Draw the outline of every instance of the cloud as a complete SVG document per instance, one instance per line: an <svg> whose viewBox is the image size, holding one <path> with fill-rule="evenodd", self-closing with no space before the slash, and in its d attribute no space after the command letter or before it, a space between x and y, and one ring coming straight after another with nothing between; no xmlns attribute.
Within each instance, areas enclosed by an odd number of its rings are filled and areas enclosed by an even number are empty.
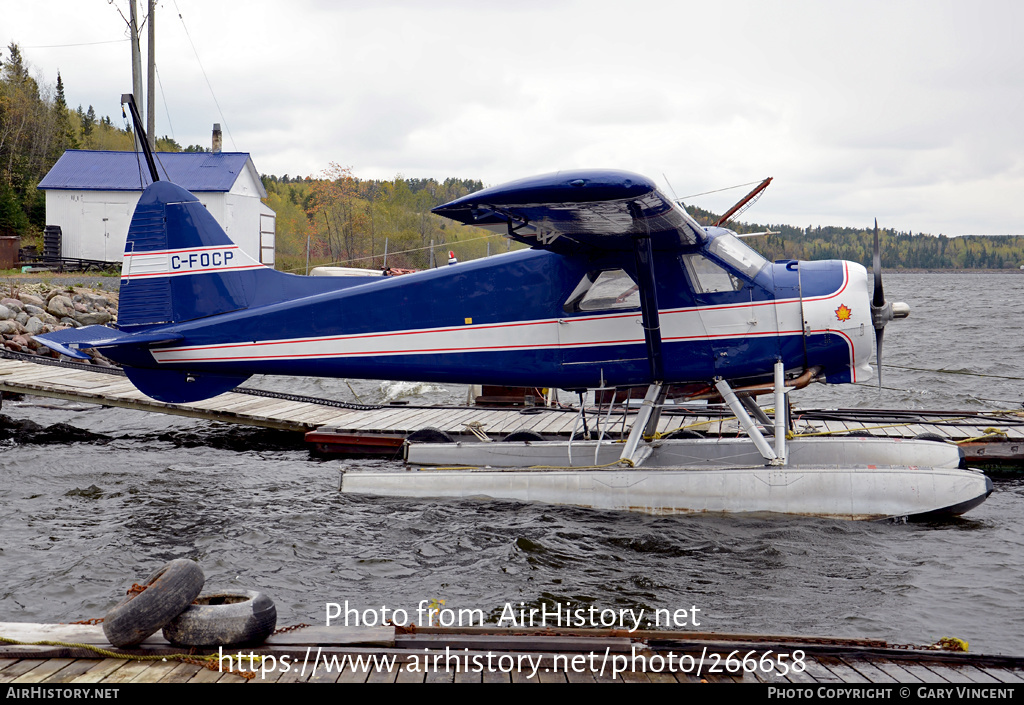
<svg viewBox="0 0 1024 705"><path fill-rule="evenodd" d="M1024 5L997 0L976 5L923 2L760 2L737 0L715 3L649 2L641 10L599 0L514 3L456 1L343 3L321 1L224 3L177 0L158 8L158 65L167 108L159 100L157 134L173 134L181 144L208 144L212 122L223 122L227 147L249 152L265 173L316 174L332 161L352 166L359 177L389 178L395 175L478 178L489 184L561 168L610 167L638 170L661 182L664 173L681 196L775 175L777 181L747 216L757 221L858 225L881 213L903 228L936 232L1021 232L1024 228L1015 196L1021 186L1024 136L1015 123L1024 103L1024 50L1014 34L1024 19ZM113 7L99 1L52 0L47 3L5 3L0 42L19 41L27 58L52 82L61 68L71 106L93 104L100 115L118 116L117 98L131 86L128 43L53 48L45 46L122 39L125 25ZM725 209L738 195L703 196L699 206Z"/></svg>

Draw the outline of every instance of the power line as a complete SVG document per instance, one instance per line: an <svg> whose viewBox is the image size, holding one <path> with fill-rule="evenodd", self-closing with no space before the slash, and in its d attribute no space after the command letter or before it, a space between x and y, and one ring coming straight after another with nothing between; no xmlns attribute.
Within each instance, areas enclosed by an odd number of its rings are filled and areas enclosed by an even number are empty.
<svg viewBox="0 0 1024 705"><path fill-rule="evenodd" d="M207 74L186 26L182 15L176 1L174 0L174 5L185 32L187 38L191 46L218 111L221 118L221 122L227 132L233 148L237 152L237 147L234 142L228 124L217 99Z"/></svg>
<svg viewBox="0 0 1024 705"><path fill-rule="evenodd" d="M172 139L176 139L171 121L169 110L158 67L155 66L157 80L160 90L161 98L165 108L165 112L170 130L170 135Z"/></svg>
<svg viewBox="0 0 1024 705"><path fill-rule="evenodd" d="M42 45L26 46L22 48L26 49L56 48L75 47L121 43L131 41L127 38L116 40L92 42L51 45Z"/></svg>
<svg viewBox="0 0 1024 705"><path fill-rule="evenodd" d="M761 181L755 181L714 190L691 195L675 200L679 201L704 195L721 192L734 189L757 184L761 183Z"/></svg>

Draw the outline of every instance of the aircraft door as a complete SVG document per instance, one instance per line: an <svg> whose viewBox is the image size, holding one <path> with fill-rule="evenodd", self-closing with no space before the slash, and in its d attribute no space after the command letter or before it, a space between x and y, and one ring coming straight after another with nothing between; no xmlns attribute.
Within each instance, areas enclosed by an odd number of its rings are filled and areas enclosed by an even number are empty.
<svg viewBox="0 0 1024 705"><path fill-rule="evenodd" d="M603 379L608 379L634 367L645 371L647 363L644 335L641 318L639 289L635 281L623 269L606 269L587 272L563 305L564 316L559 319L558 341L563 368L577 370L591 378L591 383L596 385Z"/></svg>
<svg viewBox="0 0 1024 705"><path fill-rule="evenodd" d="M794 260L785 265L785 272L777 271L773 266L772 271L775 288L775 312L778 323L779 343L787 369L806 366L806 343L805 338L807 325L804 310L800 273L798 261Z"/></svg>
<svg viewBox="0 0 1024 705"><path fill-rule="evenodd" d="M762 375L780 354L777 311L774 301L765 298L755 285L731 272L716 262L700 254L682 255L683 265L691 282L701 320L706 331L713 358L715 375L728 378Z"/></svg>

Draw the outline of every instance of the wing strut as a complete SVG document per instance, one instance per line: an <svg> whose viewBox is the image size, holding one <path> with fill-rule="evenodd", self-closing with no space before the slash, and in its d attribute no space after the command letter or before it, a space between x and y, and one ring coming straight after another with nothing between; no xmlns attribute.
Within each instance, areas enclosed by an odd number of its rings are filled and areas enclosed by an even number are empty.
<svg viewBox="0 0 1024 705"><path fill-rule="evenodd" d="M661 347L660 317L658 307L650 232L639 205L634 200L627 205L637 230L634 243L634 251L641 305L642 318L652 383L660 383L664 378L664 372Z"/></svg>
<svg viewBox="0 0 1024 705"><path fill-rule="evenodd" d="M660 318L658 307L650 231L639 204L632 200L627 206L635 228L634 251L641 305L642 320L650 368L651 383L620 456L620 462L632 466L640 465L650 452L648 447L645 453L637 454L637 447L646 432L653 433L656 429L657 419L667 391L663 384L664 374L661 346Z"/></svg>

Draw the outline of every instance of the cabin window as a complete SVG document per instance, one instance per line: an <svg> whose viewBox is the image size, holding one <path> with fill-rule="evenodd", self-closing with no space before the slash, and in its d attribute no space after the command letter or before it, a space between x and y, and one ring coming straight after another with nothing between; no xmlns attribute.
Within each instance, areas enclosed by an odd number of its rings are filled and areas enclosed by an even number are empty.
<svg viewBox="0 0 1024 705"><path fill-rule="evenodd" d="M564 310L568 313L640 308L639 288L632 278L622 269L589 272L585 275L564 304Z"/></svg>

